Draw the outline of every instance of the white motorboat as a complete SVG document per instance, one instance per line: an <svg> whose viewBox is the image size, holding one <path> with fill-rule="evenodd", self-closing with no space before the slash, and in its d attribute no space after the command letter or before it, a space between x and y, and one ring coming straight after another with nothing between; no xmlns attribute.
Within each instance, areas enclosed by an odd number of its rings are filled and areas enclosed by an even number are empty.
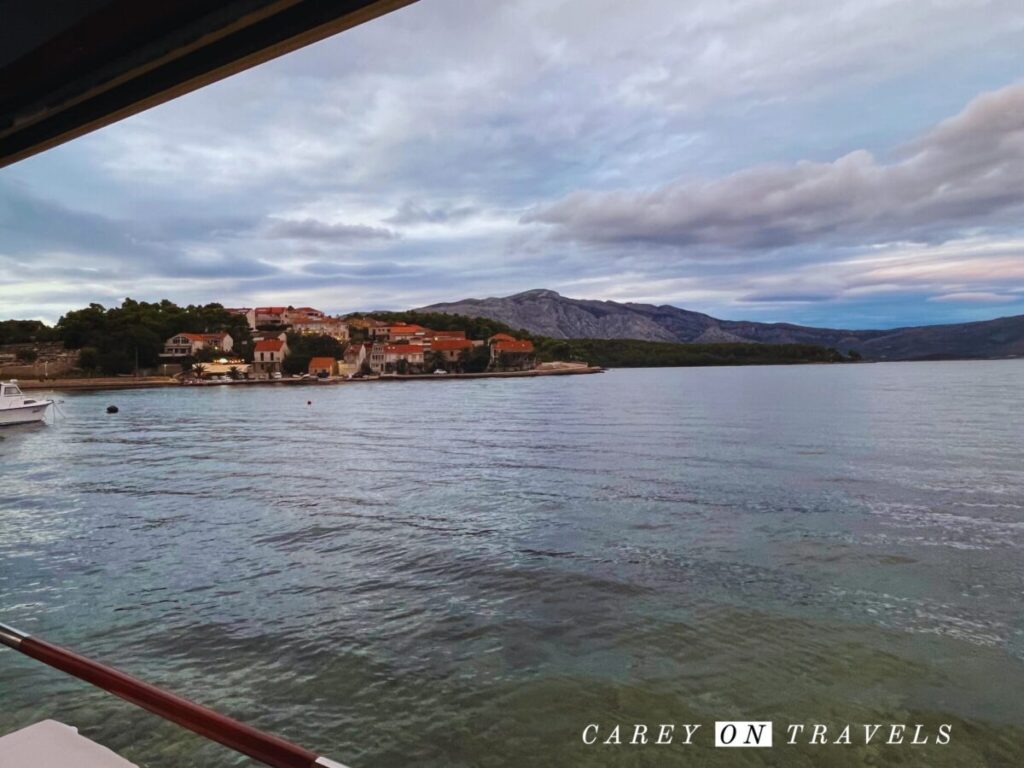
<svg viewBox="0 0 1024 768"><path fill-rule="evenodd" d="M53 400L25 397L15 380L6 382L0 382L0 426L38 422L43 421L48 408L53 404Z"/></svg>

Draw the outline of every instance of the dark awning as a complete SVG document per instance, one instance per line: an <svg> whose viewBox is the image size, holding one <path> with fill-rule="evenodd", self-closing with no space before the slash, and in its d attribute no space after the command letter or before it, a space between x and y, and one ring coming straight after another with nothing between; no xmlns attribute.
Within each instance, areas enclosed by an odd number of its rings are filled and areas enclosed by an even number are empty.
<svg viewBox="0 0 1024 768"><path fill-rule="evenodd" d="M152 2L138 0L0 0L0 167L9 164L243 70L412 3L416 0L183 0Z"/></svg>

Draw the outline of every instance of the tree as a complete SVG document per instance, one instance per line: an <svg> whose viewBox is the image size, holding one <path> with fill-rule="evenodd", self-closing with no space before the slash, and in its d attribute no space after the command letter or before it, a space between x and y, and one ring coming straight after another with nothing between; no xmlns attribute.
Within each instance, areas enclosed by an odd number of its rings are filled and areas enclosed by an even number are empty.
<svg viewBox="0 0 1024 768"><path fill-rule="evenodd" d="M464 372L474 373L486 371L490 363L490 348L486 345L480 345L464 351L460 356L460 364Z"/></svg>
<svg viewBox="0 0 1024 768"><path fill-rule="evenodd" d="M32 343L50 341L55 338L54 330L38 320L6 320L0 322L0 344Z"/></svg>
<svg viewBox="0 0 1024 768"><path fill-rule="evenodd" d="M32 349L19 349L16 353L16 358L19 362L26 363L34 363L38 358L38 353Z"/></svg>
<svg viewBox="0 0 1024 768"><path fill-rule="evenodd" d="M201 378L206 371L206 367L201 363L197 363L192 365L191 372L195 378Z"/></svg>
<svg viewBox="0 0 1024 768"><path fill-rule="evenodd" d="M77 364L80 369L91 372L95 371L99 368L98 350L94 347L84 347L79 351Z"/></svg>
<svg viewBox="0 0 1024 768"><path fill-rule="evenodd" d="M241 378L241 372L238 366L231 366L228 371L228 375L231 380L237 380Z"/></svg>
<svg viewBox="0 0 1024 768"><path fill-rule="evenodd" d="M167 300L156 303L139 302L128 298L118 307L106 308L99 304L91 304L85 308L69 312L61 318L52 332L68 349L95 348L100 356L99 367L110 373L124 373L122 353L127 354L131 361L128 370L133 369L136 354L140 367L154 367L160 363L159 355L167 338L182 332L200 333L227 332L237 346L246 351L251 340L251 333L244 317L227 311L220 304L180 307Z"/></svg>
<svg viewBox="0 0 1024 768"><path fill-rule="evenodd" d="M449 361L442 351L432 351L427 360L427 366L429 371L438 370L448 370Z"/></svg>

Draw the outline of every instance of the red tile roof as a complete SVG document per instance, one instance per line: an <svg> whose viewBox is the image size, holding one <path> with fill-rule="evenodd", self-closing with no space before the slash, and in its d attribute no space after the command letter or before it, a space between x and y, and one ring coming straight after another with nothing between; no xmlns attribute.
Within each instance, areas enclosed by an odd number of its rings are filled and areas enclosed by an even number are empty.
<svg viewBox="0 0 1024 768"><path fill-rule="evenodd" d="M420 325L412 324L405 325L393 325L388 328L391 335L400 334L411 334L424 332L426 329Z"/></svg>
<svg viewBox="0 0 1024 768"><path fill-rule="evenodd" d="M529 353L534 351L534 347L531 341L525 340L513 340L509 341L503 340L499 340L493 344L493 349L498 352L519 353Z"/></svg>
<svg viewBox="0 0 1024 768"><path fill-rule="evenodd" d="M254 349L255 352L276 352L281 351L284 346L284 341L277 339L263 339L256 342Z"/></svg>
<svg viewBox="0 0 1024 768"><path fill-rule="evenodd" d="M437 351L454 351L466 349L471 349L473 346L472 341L466 339L454 338L434 338L430 345L432 350Z"/></svg>
<svg viewBox="0 0 1024 768"><path fill-rule="evenodd" d="M311 371L323 369L332 370L335 364L335 359L330 357L314 357L310 359L308 369Z"/></svg>
<svg viewBox="0 0 1024 768"><path fill-rule="evenodd" d="M489 342L491 343L503 341L515 341L516 339L512 336L508 334L502 333L498 333L489 338Z"/></svg>
<svg viewBox="0 0 1024 768"><path fill-rule="evenodd" d="M465 331L461 330L440 330L436 331L431 331L432 338L462 339L465 339L466 335Z"/></svg>
<svg viewBox="0 0 1024 768"><path fill-rule="evenodd" d="M176 334L176 337L180 336L187 338L191 341L195 342L200 341L204 342L211 341L221 341L226 338L228 334L225 332L219 332L217 333L200 334L192 333L182 333Z"/></svg>

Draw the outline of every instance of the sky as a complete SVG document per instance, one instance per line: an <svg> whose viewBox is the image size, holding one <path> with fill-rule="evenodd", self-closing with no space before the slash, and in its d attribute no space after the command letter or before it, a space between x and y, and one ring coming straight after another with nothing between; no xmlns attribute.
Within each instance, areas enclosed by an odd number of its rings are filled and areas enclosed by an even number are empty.
<svg viewBox="0 0 1024 768"><path fill-rule="evenodd" d="M114 306L124 298L238 306L308 304L331 312L394 309L547 287L570 297L671 304L725 318L864 328L967 321L1024 313L1024 4L1017 0L630 0L422 0L401 10L0 170L0 316L47 320L91 302Z"/></svg>

